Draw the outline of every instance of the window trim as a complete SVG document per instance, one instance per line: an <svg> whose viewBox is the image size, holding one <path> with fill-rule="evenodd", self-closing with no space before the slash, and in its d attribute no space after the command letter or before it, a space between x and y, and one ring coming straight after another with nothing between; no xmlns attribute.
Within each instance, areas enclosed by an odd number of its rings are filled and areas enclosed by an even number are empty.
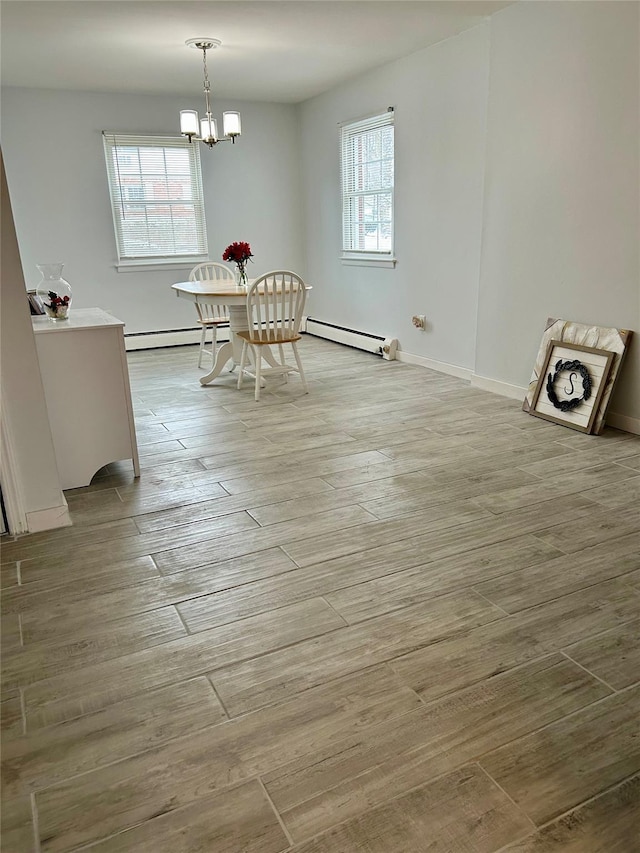
<svg viewBox="0 0 640 853"><path fill-rule="evenodd" d="M395 267L398 259L391 253L368 254L367 252L349 254L344 251L340 258L341 263L346 266L365 266L385 268L391 267Z"/></svg>
<svg viewBox="0 0 640 853"><path fill-rule="evenodd" d="M356 249L346 247L346 240L345 195L346 169L345 152L348 141L360 131L391 126L395 129L395 112L394 107L388 107L361 117L344 121L339 123L339 161L341 212L341 249L340 260L343 265L356 265L378 267L394 267L397 262L395 255L395 215L394 198L395 180L391 187L391 247L388 251L384 250ZM394 166L395 164L395 131L394 133Z"/></svg>
<svg viewBox="0 0 640 853"><path fill-rule="evenodd" d="M160 269L170 271L186 270L188 273L196 264L210 261L209 256L204 256L201 261L197 260L193 261L190 255L188 260L182 262L175 260L165 262L161 261L120 262L116 263L115 268L118 273L130 273L156 271Z"/></svg>
<svg viewBox="0 0 640 853"><path fill-rule="evenodd" d="M160 135L103 131L102 133L117 260L115 264L117 272L137 272L161 269L171 270L190 269L196 264L207 261L209 257L204 198L199 147L180 137L172 137ZM136 257L123 254L124 248L121 243L122 228L118 219L118 207L121 203L121 185L112 164L112 152L117 146L128 147L148 147L169 148L188 151L189 157L189 167L196 225L196 234L202 251L185 255L141 255Z"/></svg>

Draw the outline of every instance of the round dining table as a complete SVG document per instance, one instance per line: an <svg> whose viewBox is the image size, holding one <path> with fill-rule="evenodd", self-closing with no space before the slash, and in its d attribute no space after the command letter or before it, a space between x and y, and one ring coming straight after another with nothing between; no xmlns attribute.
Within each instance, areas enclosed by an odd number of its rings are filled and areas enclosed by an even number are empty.
<svg viewBox="0 0 640 853"><path fill-rule="evenodd" d="M246 306L247 302L247 287L238 285L233 282L215 281L186 281L173 284L172 288L178 296L197 304L222 304L228 307L230 322L230 340L224 343L218 347L212 369L205 375L200 378L200 384L206 385L219 376L227 363L232 361L232 367L240 363L242 340L237 336L237 332L246 330L248 326Z"/></svg>
<svg viewBox="0 0 640 853"><path fill-rule="evenodd" d="M236 364L240 364L243 340L237 336L237 332L248 330L247 305L247 290L256 279L250 279L247 286L238 285L234 282L214 281L187 281L175 283L171 286L178 297L186 299L194 303L207 304L226 305L229 310L230 341L224 343L218 347L212 369L199 380L202 385L206 385L219 376L227 363L232 362L232 371ZM262 355L272 367L277 367L278 363L268 347L263 347ZM310 290L308 284L305 289Z"/></svg>

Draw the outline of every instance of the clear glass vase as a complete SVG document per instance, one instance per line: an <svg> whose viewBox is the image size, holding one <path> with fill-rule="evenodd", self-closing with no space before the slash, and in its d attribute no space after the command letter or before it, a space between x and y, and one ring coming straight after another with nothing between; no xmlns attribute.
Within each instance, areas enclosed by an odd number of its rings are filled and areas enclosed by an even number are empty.
<svg viewBox="0 0 640 853"><path fill-rule="evenodd" d="M238 288L243 289L247 289L248 281L245 267L237 263L236 270L236 284Z"/></svg>
<svg viewBox="0 0 640 853"><path fill-rule="evenodd" d="M50 264L40 264L36 265L42 277L36 288L36 292L42 302L46 315L53 321L67 320L72 300L72 292L69 283L61 277L64 263L52 263Z"/></svg>

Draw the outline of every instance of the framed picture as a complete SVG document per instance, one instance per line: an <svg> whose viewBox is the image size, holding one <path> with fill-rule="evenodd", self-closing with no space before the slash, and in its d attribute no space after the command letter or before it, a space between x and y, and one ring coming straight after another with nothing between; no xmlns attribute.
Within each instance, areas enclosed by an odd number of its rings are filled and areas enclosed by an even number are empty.
<svg viewBox="0 0 640 853"><path fill-rule="evenodd" d="M601 392L596 407L594 398L591 407L595 412L595 416L587 431L598 435L604 427L606 412L617 377L632 334L630 330L587 325L560 319L548 318L534 366L531 378L523 404L523 410L533 415L542 416L539 412L534 411L534 399L540 396L544 382L548 381L549 348L550 344L559 342L565 347L584 348L613 354L607 377L598 384L597 392ZM569 426L578 421L576 417L566 417L567 412L557 411L553 405L554 412L549 413L557 418L556 422ZM574 355L572 359L563 360L581 360L579 355Z"/></svg>
<svg viewBox="0 0 640 853"><path fill-rule="evenodd" d="M587 433L592 433L615 353L609 351L552 340L548 345L545 362L534 395L531 413L536 416Z"/></svg>
<svg viewBox="0 0 640 853"><path fill-rule="evenodd" d="M42 301L38 295L35 290L28 290L27 293L29 303L30 315L45 315L45 310Z"/></svg>

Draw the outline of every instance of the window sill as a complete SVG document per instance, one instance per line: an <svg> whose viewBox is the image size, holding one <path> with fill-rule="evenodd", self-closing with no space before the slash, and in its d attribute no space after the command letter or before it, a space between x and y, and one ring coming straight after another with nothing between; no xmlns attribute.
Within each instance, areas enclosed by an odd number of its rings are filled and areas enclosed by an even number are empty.
<svg viewBox="0 0 640 853"><path fill-rule="evenodd" d="M365 266L387 268L394 268L397 262L395 257L388 256L372 255L363 254L361 255L342 255L340 259L342 264L353 266Z"/></svg>
<svg viewBox="0 0 640 853"><path fill-rule="evenodd" d="M170 271L184 270L189 271L197 264L207 262L209 258L205 257L199 258L195 257L186 261L170 261L166 262L160 261L130 262L121 262L116 264L116 269L118 273L129 273L165 270Z"/></svg>

